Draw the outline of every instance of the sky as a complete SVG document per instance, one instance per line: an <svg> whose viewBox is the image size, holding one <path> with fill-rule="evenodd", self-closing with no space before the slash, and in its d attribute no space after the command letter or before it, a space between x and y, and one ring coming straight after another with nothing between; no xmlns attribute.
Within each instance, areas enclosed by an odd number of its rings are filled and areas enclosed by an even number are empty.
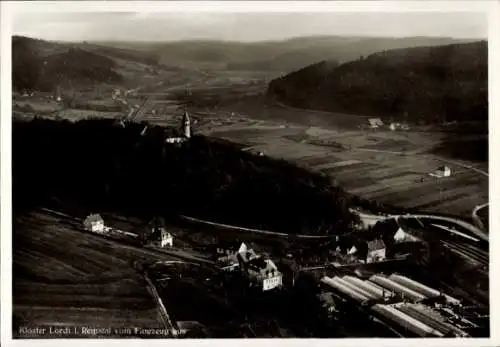
<svg viewBox="0 0 500 347"><path fill-rule="evenodd" d="M203 39L233 41L253 41L280 40L294 37L324 35L345 36L385 36L392 37L425 36L436 36L473 39L483 39L487 37L488 26L486 13L476 12L416 12L384 13L378 12L334 13L267 12L259 13L202 13L198 12L158 13L121 12L69 13L48 13L31 11L15 14L12 18L12 34L51 40L79 41L171 41Z"/></svg>

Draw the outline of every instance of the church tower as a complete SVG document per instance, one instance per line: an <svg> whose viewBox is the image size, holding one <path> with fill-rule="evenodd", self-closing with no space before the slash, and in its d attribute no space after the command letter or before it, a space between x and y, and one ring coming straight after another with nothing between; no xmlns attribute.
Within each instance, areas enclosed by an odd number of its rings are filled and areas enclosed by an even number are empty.
<svg viewBox="0 0 500 347"><path fill-rule="evenodd" d="M184 136L187 140L188 139L191 137L191 129L190 120L187 109L185 109L184 114L183 120Z"/></svg>

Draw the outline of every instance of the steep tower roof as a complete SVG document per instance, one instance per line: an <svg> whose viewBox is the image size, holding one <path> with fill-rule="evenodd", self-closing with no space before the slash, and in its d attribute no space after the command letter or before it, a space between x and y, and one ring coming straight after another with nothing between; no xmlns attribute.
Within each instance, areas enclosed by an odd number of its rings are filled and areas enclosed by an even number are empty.
<svg viewBox="0 0 500 347"><path fill-rule="evenodd" d="M184 137L186 138L190 138L191 136L191 131L190 118L186 107L184 112L183 119L183 127Z"/></svg>

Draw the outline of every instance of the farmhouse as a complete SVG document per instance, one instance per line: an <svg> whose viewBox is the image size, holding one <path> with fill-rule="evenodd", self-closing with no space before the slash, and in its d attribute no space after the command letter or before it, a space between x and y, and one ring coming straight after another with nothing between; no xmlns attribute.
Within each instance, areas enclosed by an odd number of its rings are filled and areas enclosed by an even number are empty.
<svg viewBox="0 0 500 347"><path fill-rule="evenodd" d="M380 261L382 261L386 259L386 247L384 242L380 239L377 239L370 241L367 243L368 249L367 255L366 262L369 263Z"/></svg>
<svg viewBox="0 0 500 347"><path fill-rule="evenodd" d="M434 177L442 178L443 177L447 177L451 176L451 169L447 166L446 165L440 167L433 172L428 175L430 175Z"/></svg>
<svg viewBox="0 0 500 347"><path fill-rule="evenodd" d="M372 118L368 119L369 124L371 128L377 128L384 125L384 124L380 118Z"/></svg>
<svg viewBox="0 0 500 347"><path fill-rule="evenodd" d="M87 216L83 223L86 230L94 232L101 233L105 232L105 228L103 219L102 218L99 214L89 214L91 215Z"/></svg>

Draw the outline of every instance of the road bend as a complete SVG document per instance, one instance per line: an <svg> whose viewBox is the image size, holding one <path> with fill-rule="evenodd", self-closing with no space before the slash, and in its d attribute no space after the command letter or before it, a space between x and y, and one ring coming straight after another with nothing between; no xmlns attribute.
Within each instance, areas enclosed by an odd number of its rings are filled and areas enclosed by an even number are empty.
<svg viewBox="0 0 500 347"><path fill-rule="evenodd" d="M490 205L488 204L490 203L484 203L486 204L479 205L474 208L472 212L472 218L478 228L484 231L486 231L487 228L485 226L483 220L477 215L478 211Z"/></svg>
<svg viewBox="0 0 500 347"><path fill-rule="evenodd" d="M468 231L484 241L488 241L488 235L481 230L477 227L469 223L459 219L455 218L439 216L435 215L419 214L393 215L387 215L381 216L369 214L358 211L351 209L351 211L359 216L363 223L367 225L372 225L379 221L395 218L417 218L415 219L423 218L436 221L436 223L440 222L445 222L452 223Z"/></svg>

